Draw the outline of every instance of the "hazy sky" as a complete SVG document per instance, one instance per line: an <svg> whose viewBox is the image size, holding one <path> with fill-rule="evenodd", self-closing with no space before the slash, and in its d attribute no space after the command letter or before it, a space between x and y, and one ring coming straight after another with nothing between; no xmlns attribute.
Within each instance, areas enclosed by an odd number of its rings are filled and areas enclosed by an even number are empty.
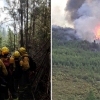
<svg viewBox="0 0 100 100"><path fill-rule="evenodd" d="M63 27L67 27L68 26L69 27L70 26L67 22L67 20L65 20L65 10L64 10L66 6L68 0L52 0L51 3L52 17L52 25L58 25Z"/></svg>
<svg viewBox="0 0 100 100"><path fill-rule="evenodd" d="M0 11L0 21L2 21L4 19L5 15L5 14ZM4 1L2 0L0 0L0 8L3 8L4 6Z"/></svg>
<svg viewBox="0 0 100 100"><path fill-rule="evenodd" d="M8 12L4 10L4 7L7 7L7 5L5 1L6 0L0 0L0 27L8 27L6 25L10 24L9 23L10 17ZM7 20L4 19L7 18ZM2 23L3 21L3 25ZM9 20L8 21L8 19L9 19Z"/></svg>
<svg viewBox="0 0 100 100"><path fill-rule="evenodd" d="M8 7L8 6L5 0L0 0L0 26L1 28L4 27L5 27L5 28L9 26L10 27L12 27L8 24L10 24L14 21L10 21L12 20L9 14L5 9L4 11L4 7ZM11 0L9 1L14 1L18 2L18 0ZM1 23L2 21L3 23L2 25ZM4 19L7 18L6 20ZM17 4L18 4L18 3L17 2Z"/></svg>

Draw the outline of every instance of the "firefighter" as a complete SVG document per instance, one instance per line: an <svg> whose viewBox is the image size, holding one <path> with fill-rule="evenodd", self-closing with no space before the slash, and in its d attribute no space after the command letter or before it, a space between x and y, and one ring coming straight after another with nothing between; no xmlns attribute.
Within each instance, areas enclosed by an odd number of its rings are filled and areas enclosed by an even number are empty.
<svg viewBox="0 0 100 100"><path fill-rule="evenodd" d="M19 53L20 51L22 61L23 61L22 67L23 75L23 79L25 80L22 80L25 85L26 82L26 85L29 81L29 71L30 67L29 62L28 53L27 53L25 48L24 47L20 47L22 48L19 48Z"/></svg>
<svg viewBox="0 0 100 100"><path fill-rule="evenodd" d="M23 61L21 60L21 56L19 52L17 51L14 52L12 57L14 58L15 68L14 73L13 71L14 80L14 84L16 92L18 93L18 86L20 89L20 82L22 75L22 65Z"/></svg>
<svg viewBox="0 0 100 100"><path fill-rule="evenodd" d="M4 76L8 74L7 70L4 64L1 59L0 60L0 67L1 71L0 75L4 75ZM0 47L0 58L2 57L2 51Z"/></svg>
<svg viewBox="0 0 100 100"><path fill-rule="evenodd" d="M2 58L1 59L6 67L6 68L8 72L8 74L5 78L7 82L7 86L5 95L5 99L8 100L9 100L9 96L8 91L8 89L11 95L13 100L18 100L15 89L14 90L14 86L13 73L14 69L15 71L15 67L14 63L11 62L14 62L14 59L10 57L9 56L9 49L7 47L3 47L2 50Z"/></svg>
<svg viewBox="0 0 100 100"><path fill-rule="evenodd" d="M19 50L20 53L23 61L23 68L22 66L23 71L25 71L29 69L30 67L29 62L28 53L27 53L25 48L23 47L22 46Z"/></svg>
<svg viewBox="0 0 100 100"><path fill-rule="evenodd" d="M0 60L0 100L4 100L5 94L5 90L7 86L7 83L4 77L8 74L7 70L1 59Z"/></svg>
<svg viewBox="0 0 100 100"><path fill-rule="evenodd" d="M25 94L25 98L23 98L23 100L25 99L25 100L30 98L28 97L32 98L32 96L30 92L32 92L30 90L32 89L29 87L32 87L28 85L30 85L30 78L29 80L30 74L34 73L34 70L31 68L34 68L32 64L31 66L31 62L30 64L31 61L29 56L28 53L27 53L25 48L24 47L20 47L22 48L19 48L19 51L21 55L21 59L23 60L22 69L23 72L22 77L22 81L23 91L24 93L22 94ZM27 87L26 88L26 89L23 88Z"/></svg>
<svg viewBox="0 0 100 100"><path fill-rule="evenodd" d="M22 57L23 58L27 60L28 60L29 64L29 67L27 63L26 65L27 65L26 67L24 63L23 65L24 69L29 69L30 73L28 74L30 75L36 71L36 64L33 60L28 54L26 51L27 50L23 47L19 48L19 51Z"/></svg>

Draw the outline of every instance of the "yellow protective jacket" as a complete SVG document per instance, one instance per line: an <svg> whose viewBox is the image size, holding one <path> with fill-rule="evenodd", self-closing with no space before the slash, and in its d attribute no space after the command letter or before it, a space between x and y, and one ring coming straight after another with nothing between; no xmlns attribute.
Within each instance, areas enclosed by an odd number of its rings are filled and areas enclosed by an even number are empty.
<svg viewBox="0 0 100 100"><path fill-rule="evenodd" d="M11 57L10 58L10 64L13 64L14 68L14 70L17 66L15 64L15 57L13 56ZM19 63L20 63L20 66L23 66L23 61L21 59Z"/></svg>
<svg viewBox="0 0 100 100"><path fill-rule="evenodd" d="M9 59L10 64L12 64L13 68L13 72L15 69L15 62L14 57L10 57L10 61Z"/></svg>
<svg viewBox="0 0 100 100"><path fill-rule="evenodd" d="M7 70L4 64L0 58L0 66L3 74L6 75L8 74Z"/></svg>
<svg viewBox="0 0 100 100"><path fill-rule="evenodd" d="M22 55L22 70L26 71L27 70L30 68L28 55L27 53L26 53Z"/></svg>
<svg viewBox="0 0 100 100"><path fill-rule="evenodd" d="M9 57L5 58L1 58L2 61L6 68L9 74L8 67L9 65L11 69L10 68L11 72L11 73L15 70L15 66L14 59L12 57ZM6 62L6 63L5 64L5 62Z"/></svg>

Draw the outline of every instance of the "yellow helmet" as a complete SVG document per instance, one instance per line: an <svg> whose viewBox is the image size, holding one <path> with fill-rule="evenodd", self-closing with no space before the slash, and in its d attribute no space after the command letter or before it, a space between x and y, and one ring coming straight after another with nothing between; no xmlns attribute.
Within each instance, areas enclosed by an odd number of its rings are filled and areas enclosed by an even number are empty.
<svg viewBox="0 0 100 100"><path fill-rule="evenodd" d="M20 53L25 53L26 51L27 50L23 47L19 48L19 50Z"/></svg>
<svg viewBox="0 0 100 100"><path fill-rule="evenodd" d="M20 57L20 53L17 51L15 51L13 55L15 57Z"/></svg>
<svg viewBox="0 0 100 100"><path fill-rule="evenodd" d="M7 54L9 54L9 49L6 47L4 47L0 50L2 51L2 55Z"/></svg>

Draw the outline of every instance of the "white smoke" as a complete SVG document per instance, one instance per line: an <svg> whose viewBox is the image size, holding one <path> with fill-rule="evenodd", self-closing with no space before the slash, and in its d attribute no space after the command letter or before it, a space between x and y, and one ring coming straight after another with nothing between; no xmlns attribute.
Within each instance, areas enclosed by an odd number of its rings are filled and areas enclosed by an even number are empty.
<svg viewBox="0 0 100 100"><path fill-rule="evenodd" d="M69 22L68 24L67 21L65 19L65 9L64 11L66 4L66 2L69 0L52 0L51 5L52 6L51 9L51 13L52 17L51 15L52 19L51 17L52 21L52 25L57 25L63 27L69 26Z"/></svg>
<svg viewBox="0 0 100 100"><path fill-rule="evenodd" d="M95 36L94 31L97 26L100 25L100 0L90 0L92 1L86 0L78 10L77 9L78 18L74 20L74 27L76 30L79 37L85 40L87 40L91 42L93 42L95 38Z"/></svg>

